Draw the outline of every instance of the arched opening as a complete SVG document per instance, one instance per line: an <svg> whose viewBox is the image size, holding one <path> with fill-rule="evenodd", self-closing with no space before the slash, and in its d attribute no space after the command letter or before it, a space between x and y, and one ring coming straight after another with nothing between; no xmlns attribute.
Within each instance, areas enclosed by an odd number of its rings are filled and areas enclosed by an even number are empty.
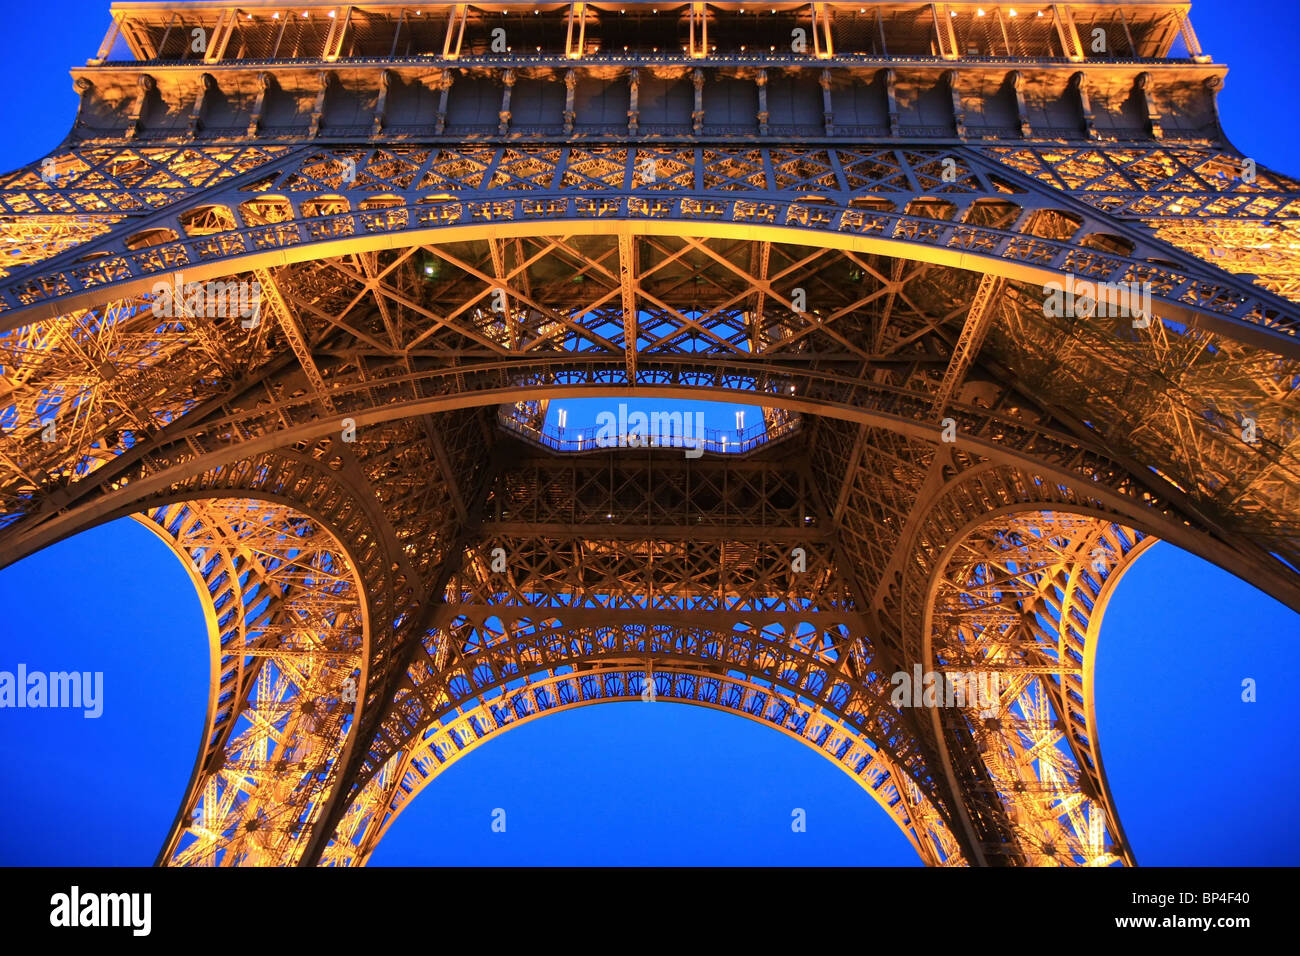
<svg viewBox="0 0 1300 956"><path fill-rule="evenodd" d="M1284 666L1300 624L1296 614L1238 578L1193 555L1163 542L1150 548L1114 589L1102 628L1096 663L1096 708L1105 751L1107 777L1139 864L1149 866L1199 866L1294 865L1300 858L1300 830L1291 814L1280 812L1300 784L1300 754Z"/></svg>
<svg viewBox="0 0 1300 956"><path fill-rule="evenodd" d="M248 200L240 204L240 214L246 226L264 225L287 222L295 219L293 208L288 199L282 196L260 195L256 198Z"/></svg>
<svg viewBox="0 0 1300 956"><path fill-rule="evenodd" d="M221 232L235 228L235 218L227 206L213 204L199 206L181 213L178 218L187 235L192 236L203 236Z"/></svg>
<svg viewBox="0 0 1300 956"><path fill-rule="evenodd" d="M125 240L126 247L131 250L137 250L174 241L178 238L177 234L174 230L166 228L152 228L135 233Z"/></svg>
<svg viewBox="0 0 1300 956"><path fill-rule="evenodd" d="M490 687L491 660L470 661L450 686L462 685L463 703L434 718L413 746L395 755L367 783L349 807L321 861L326 865L363 865L399 817L424 789L434 786L443 772L486 743L535 720L568 711L617 702L681 703L726 712L775 729L814 750L856 780L906 838L919 857L932 864L957 862L961 853L936 808L884 749L876 746L858 727L869 727L874 720L859 693L836 680L822 698L840 702L832 708L819 708L808 698L766 677L700 667L700 661L688 658L629 663L582 656L500 686ZM717 653L721 645L716 640L697 645L705 653ZM475 683L484 683L481 693L471 690ZM598 645L610 639L607 634L597 637Z"/></svg>
<svg viewBox="0 0 1300 956"><path fill-rule="evenodd" d="M1105 233L1091 233L1082 239L1080 244L1086 248L1096 249L1107 253L1129 257L1133 255L1135 247L1132 241L1116 235Z"/></svg>
<svg viewBox="0 0 1300 956"><path fill-rule="evenodd" d="M99 675L99 716L83 697L81 707L3 708L4 746L0 747L0 814L22 824L0 828L0 857L10 865L149 866L156 858L161 838L182 799L193 768L196 743L206 718L209 663L204 612L190 576L165 544L134 520L123 518L76 535L0 571L0 669L13 674L21 663L27 673Z"/></svg>
<svg viewBox="0 0 1300 956"><path fill-rule="evenodd" d="M1060 241L1067 241L1074 237L1082 225L1082 219L1078 215L1055 209L1043 209L1035 212L1029 216L1026 227L1026 233L1040 237Z"/></svg>
<svg viewBox="0 0 1300 956"><path fill-rule="evenodd" d="M930 219L951 221L955 218L957 207L953 202L932 197L923 197L911 201L906 208L907 215Z"/></svg>
<svg viewBox="0 0 1300 956"><path fill-rule="evenodd" d="M981 199L972 203L967 213L964 221L970 224L998 229L1009 229L1021 215L1022 207L1018 204L1007 200Z"/></svg>
<svg viewBox="0 0 1300 956"><path fill-rule="evenodd" d="M456 864L479 865L675 865L710 864L729 865L814 864L916 866L922 861L889 817L873 808L854 781L813 751L752 722L713 709L638 701L571 710L524 725L452 765L394 822L369 859L368 866Z"/></svg>

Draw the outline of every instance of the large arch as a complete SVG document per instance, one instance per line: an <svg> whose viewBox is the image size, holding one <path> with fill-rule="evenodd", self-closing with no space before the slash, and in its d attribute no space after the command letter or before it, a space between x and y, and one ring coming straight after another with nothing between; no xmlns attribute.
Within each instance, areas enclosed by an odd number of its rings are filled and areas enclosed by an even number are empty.
<svg viewBox="0 0 1300 956"><path fill-rule="evenodd" d="M436 679L460 693L448 692L408 747L394 754L351 801L321 859L321 865L363 865L395 820L439 773L466 753L515 726L563 710L615 701L664 700L715 708L771 726L816 750L855 779L902 831L924 862L932 865L959 864L965 859L948 823L949 811L930 797L890 753L898 749L897 736L883 741L877 722L888 703L868 689L817 667L810 656L777 641L759 641L763 649L741 664L727 650L728 635L649 625L626 628L615 626L534 632L528 639L537 652L535 669L522 668L504 676L499 669L510 642L485 646ZM768 666L757 671L752 662L766 659Z"/></svg>
<svg viewBox="0 0 1300 956"><path fill-rule="evenodd" d="M356 222L362 211L305 220L324 230L323 220L341 220L329 228L343 239L296 234L300 220L238 229L204 238L223 253L204 255L199 239L187 239L64 269L56 282L0 288L10 301L0 331L98 306L108 297L124 298L145 295L183 271L186 282L203 282L229 275L291 265L337 255L425 244L448 244L492 238L505 239L543 235L666 236L800 244L945 266L1042 287L1076 275L1097 284L1100 301L1121 308L1121 286L1148 281L1163 318L1203 328L1295 358L1300 352L1293 330L1300 320L1294 303L1222 276L1220 284L1194 282L1169 265L1009 231L902 214L846 209L831 214L819 206L781 200L764 201L756 211L738 213L735 207L747 202L722 195L675 199L677 218L647 221L636 215L635 199L612 200L622 214L605 218L576 217L568 209L581 201L565 195L519 200L454 202L456 221L464 216L461 206L513 207L496 220L492 214L469 217L489 220L476 225L428 225L439 218L434 207L418 210L423 228L406 228L406 218L387 210L383 221L399 233L385 236L383 229ZM707 217L696 219L682 214L684 209L707 211ZM519 222L526 210L541 222ZM610 199L591 200L594 211Z"/></svg>
<svg viewBox="0 0 1300 956"><path fill-rule="evenodd" d="M1076 439L977 408L949 407L948 412L961 425L960 444L988 463L982 470L1033 471L1060 483L1055 492L1041 481L1033 480L1054 504L1086 499L1100 513L1114 514L1128 524L1181 547L1253 583L1283 603L1300 611L1300 585L1272 559L1240 536L1229 544L1217 533L1217 526L1188 520L1185 509L1190 502L1175 487L1147 473L1140 484L1122 456L1078 452ZM190 454L195 439L212 427L209 423L175 435L170 444L184 449L189 458L171 469L154 466L133 482L108 484L82 508L67 510L28 529L23 523L8 529L1 557L5 565L94 523L134 512L139 501L166 495L171 489L216 475L267 474L265 464L253 464L286 444L315 445L338 433L337 423L314 416L302 425L285 428L198 457ZM630 395L625 386L536 384L380 405L352 415L358 427L412 420L418 416L495 405L529 398L614 397ZM868 426L882 427L906 437L932 442L942 427L907 415L927 407L921 398L883 389L881 393L903 404L889 411L877 410L853 383L846 401L831 401L818 396L790 397L775 393L762 401L776 408ZM679 384L638 388L637 397L754 401L755 395L750 389ZM284 414L282 408L259 409L260 414ZM1169 496L1164 501L1153 492L1153 485ZM1056 452L1060 466L1043 456ZM1027 451L1018 452L1015 442L1023 443ZM153 449L145 448L136 457L144 457Z"/></svg>
<svg viewBox="0 0 1300 956"><path fill-rule="evenodd" d="M134 251L118 237L95 240L40 263L42 282L20 277L0 284L0 302L8 314L0 328L96 305L107 295L138 295L179 270L200 281L234 271L263 269L352 251L495 236L558 234L682 235L807 243L945 264L1041 286L1067 273L1106 284L1149 281L1166 317L1189 325L1204 324L1295 356L1296 305L1126 223L1103 216L1084 199L1046 188L1037 176L965 146L864 152L842 147L785 151L762 147L671 148L631 145L607 149L597 176L586 168L587 150L522 146L375 150L321 144L265 155L243 176L194 196L178 191L177 200L134 224L131 231L169 229L181 239ZM986 199L1015 205L1018 216L971 214ZM775 171L798 157L821 177ZM197 211L224 209L222 220L193 229ZM958 175L950 184L934 174L945 161L957 165ZM260 202L264 207L236 222L230 211ZM1123 231L1120 244L1091 241L1091 236ZM877 173L846 177L841 169L859 164ZM406 170L400 177L384 171L394 160ZM647 182L640 171L648 161L657 171ZM357 169L366 170L365 184L355 183Z"/></svg>

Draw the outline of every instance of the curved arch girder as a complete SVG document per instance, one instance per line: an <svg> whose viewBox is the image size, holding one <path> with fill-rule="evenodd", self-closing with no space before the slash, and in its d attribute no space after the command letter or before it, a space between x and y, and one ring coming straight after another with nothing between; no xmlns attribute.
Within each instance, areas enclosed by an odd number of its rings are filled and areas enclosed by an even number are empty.
<svg viewBox="0 0 1300 956"><path fill-rule="evenodd" d="M96 508L107 509L115 499L124 504L138 496L152 494L203 470L228 468L237 461L290 443L316 441L338 433L341 419L322 419L310 395L281 402L258 402L255 408L203 419L113 460L113 469L78 490L83 494L102 488ZM372 427L401 418L538 397L618 396L626 393L621 362L559 358L552 361L528 359L470 372L463 368L386 378L381 394L373 381L356 381L353 400L344 381L337 382L335 402L357 427ZM980 408L950 405L946 413L957 422L962 444L993 461L1046 471L1062 483L1087 485L1114 504L1154 522L1187 525L1179 511L1199 512L1194 503L1166 484L1167 499L1150 490L1160 480L1138 483L1133 469L1103 452L1081 449L1080 441L1032 422ZM885 427L913 438L934 441L941 430L927 397L904 390L809 372L792 372L782 376L786 394L774 390L763 400L775 407ZM715 359L710 371L665 363L659 371L645 363L640 393L648 397L754 401L748 369ZM37 539L4 556L8 562L46 543L54 523L36 531ZM66 512L66 497L39 502L39 511ZM8 529L10 540L20 539L27 527L15 525ZM138 474L129 484L122 476Z"/></svg>
<svg viewBox="0 0 1300 956"><path fill-rule="evenodd" d="M579 671L574 664L529 676L523 687L498 686L443 714L414 747L394 755L350 806L321 860L322 865L363 865L401 812L447 767L480 744L505 731L542 716L596 703L655 700L680 702L716 708L771 726L818 751L855 779L899 827L927 865L950 865L962 862L959 846L937 811L909 778L897 771L888 758L857 729L801 699L759 679L734 673L717 674L672 663L651 670L614 664ZM653 680L653 691L647 690L647 680Z"/></svg>
<svg viewBox="0 0 1300 956"><path fill-rule="evenodd" d="M296 862L321 806L334 785L349 733L364 700L369 638L366 595L351 559L336 539L314 519L283 505L245 499L210 499L163 506L136 517L169 545L186 565L204 600L212 660L208 713L193 774L157 862L163 865L284 865Z"/></svg>
<svg viewBox="0 0 1300 956"><path fill-rule="evenodd" d="M892 164L929 163L951 155L962 164L961 186L936 185L929 196L912 186L900 196L870 188L854 190L788 182L781 189L755 189L749 178L721 171L747 167L761 177L766 163L738 150L715 150L717 171L693 170L696 150L685 150L686 163L649 148L644 155L673 174L640 184L633 173L635 148L610 148L608 183L563 170L568 151L553 149L422 150L407 184L393 190L349 189L334 181L311 184L322 168L343 163L301 151L281 157L273 175L258 181L258 190L274 189L280 178L282 210L208 235L184 235L188 207L238 209L265 194L227 186L169 206L165 213L131 225L131 231L166 228L181 239L131 250L124 231L113 242L93 244L95 256L80 249L31 268L40 274L0 283L0 301L10 315L0 328L93 306L109 295L138 295L182 268L196 281L235 271L287 264L342 252L391 247L396 234L405 242L455 242L490 234L502 238L543 232L712 236L734 235L824 245L951 265L1042 285L1066 273L1108 285L1148 282L1164 316L1188 324L1201 323L1296 355L1297 305L1139 233L1134 237L1154 255L1151 259L1131 258L1070 241L1033 235L1030 216L1013 223L1020 231L888 211L880 206L931 200L936 193L967 205L977 197L1020 200L1029 210L1064 203L1093 216L1088 205L1054 196L1033 179L965 149L892 157ZM1019 180L1019 189L991 185L990 170ZM1180 261L1174 268L1155 260L1158 255ZM482 175L490 166L495 174L490 183ZM551 166L549 176L530 167Z"/></svg>
<svg viewBox="0 0 1300 956"><path fill-rule="evenodd" d="M1104 608L1121 576L1154 539L1103 519L1070 513L1020 510L982 519L952 541L930 581L921 660L940 673L995 675L996 701L993 706L930 707L932 726L951 787L967 796L963 812L969 827L981 835L978 853L987 861L1042 865L1100 866L1135 863L1103 770L1095 714L1093 668Z"/></svg>

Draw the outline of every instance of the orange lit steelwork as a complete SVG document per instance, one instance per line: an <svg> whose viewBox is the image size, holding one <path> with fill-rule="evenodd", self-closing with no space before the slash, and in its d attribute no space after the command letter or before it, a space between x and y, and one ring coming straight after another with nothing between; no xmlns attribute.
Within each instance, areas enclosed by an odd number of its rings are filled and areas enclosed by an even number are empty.
<svg viewBox="0 0 1300 956"><path fill-rule="evenodd" d="M1300 184L1236 153L1219 126L1215 96L1226 71L1201 51L1183 3L858 3L247 4L117 2L99 55L73 72L81 108L63 146L0 182L0 565L117 516L136 515L176 549L206 596L213 664L207 723L192 779L160 857L160 865L363 865L396 816L447 764L503 729L564 708L653 696L722 709L772 726L816 749L856 779L931 865L1127 865L1135 862L1105 778L1094 710L1093 666L1102 614L1119 576L1158 538L1205 557L1300 611L1300 271L1295 236ZM701 448L594 447L545 432L549 402L631 396L760 404L764 434ZM896 706L890 676L914 670L998 674L993 705Z"/></svg>

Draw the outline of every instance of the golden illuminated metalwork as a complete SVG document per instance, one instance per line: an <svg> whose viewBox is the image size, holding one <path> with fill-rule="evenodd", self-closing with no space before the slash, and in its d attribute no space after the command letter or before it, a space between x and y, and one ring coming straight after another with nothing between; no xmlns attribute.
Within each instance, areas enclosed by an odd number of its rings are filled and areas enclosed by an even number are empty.
<svg viewBox="0 0 1300 956"><path fill-rule="evenodd" d="M118 3L99 55L73 72L81 107L66 143L0 183L0 565L117 516L136 515L179 551L206 600L213 662L208 722L192 780L159 859L160 864L363 864L391 823L441 768L501 730L556 710L648 695L722 709L772 726L816 749L859 781L931 865L1103 865L1135 863L1102 769L1092 675L1103 610L1123 572L1157 538L1204 556L1300 611L1300 303L1295 234L1300 184L1234 152L1219 124L1215 97L1226 71L1201 51L1183 3L928 4L825 3L300 4ZM697 460L671 448L600 448L542 427L557 399L631 396L760 404L764 434L707 439ZM997 700L897 707L891 678L914 671L997 673ZM1088 305L1052 299L1085 282Z"/></svg>

